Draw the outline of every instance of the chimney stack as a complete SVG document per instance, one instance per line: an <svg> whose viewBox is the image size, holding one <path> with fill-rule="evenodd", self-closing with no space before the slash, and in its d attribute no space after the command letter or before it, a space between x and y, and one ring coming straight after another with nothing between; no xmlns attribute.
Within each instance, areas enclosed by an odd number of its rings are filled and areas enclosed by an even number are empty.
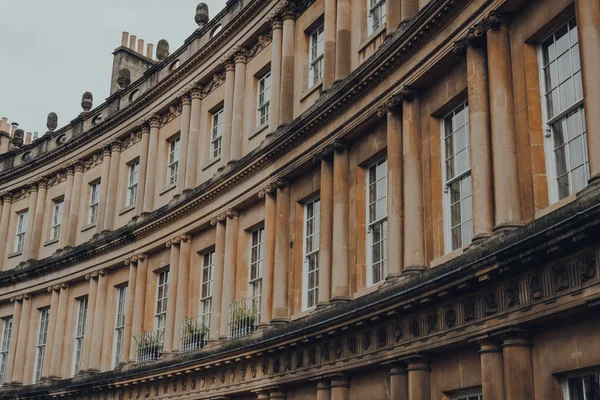
<svg viewBox="0 0 600 400"><path fill-rule="evenodd" d="M136 43L137 37L134 35L130 35L129 40L129 49L133 51L137 50L136 49Z"/></svg>
<svg viewBox="0 0 600 400"><path fill-rule="evenodd" d="M143 55L144 49L144 40L142 39L138 39L137 42L137 51L138 53Z"/></svg>
<svg viewBox="0 0 600 400"><path fill-rule="evenodd" d="M125 31L122 33L122 37L121 46L123 47L127 47L129 38L129 33Z"/></svg>
<svg viewBox="0 0 600 400"><path fill-rule="evenodd" d="M146 56L148 58L153 59L154 45L152 43L148 43L147 45Z"/></svg>
<svg viewBox="0 0 600 400"><path fill-rule="evenodd" d="M25 144L30 144L32 140L32 132L27 132L26 135Z"/></svg>

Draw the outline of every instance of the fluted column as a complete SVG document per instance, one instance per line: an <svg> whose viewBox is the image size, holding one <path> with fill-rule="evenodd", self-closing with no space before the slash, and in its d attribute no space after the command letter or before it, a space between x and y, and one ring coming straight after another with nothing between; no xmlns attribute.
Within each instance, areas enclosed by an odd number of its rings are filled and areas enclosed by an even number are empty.
<svg viewBox="0 0 600 400"><path fill-rule="evenodd" d="M166 247L170 249L170 255L168 281L168 294L167 309L164 333L164 345L163 349L165 353L170 353L173 349L175 323L175 317L177 305L177 293L179 278L179 263L180 253L179 244L180 240L178 236L166 242Z"/></svg>
<svg viewBox="0 0 600 400"><path fill-rule="evenodd" d="M246 50L242 48L238 48L234 54L235 66L234 96L233 99L233 112L232 123L230 157L229 162L234 162L240 159L242 155L243 132L244 112L245 87L246 73L246 64L248 60L248 54Z"/></svg>
<svg viewBox="0 0 600 400"><path fill-rule="evenodd" d="M352 5L351 0L337 0L336 36L336 47L335 70L335 80L337 81L345 79L351 73L351 27L352 21L351 17Z"/></svg>
<svg viewBox="0 0 600 400"><path fill-rule="evenodd" d="M585 111L585 119L591 181L597 181L600 177L600 113L596 111L600 109L600 74L598 74L598 65L600 65L600 3L596 0L576 0L575 3L581 63L584 105Z"/></svg>
<svg viewBox="0 0 600 400"><path fill-rule="evenodd" d="M402 104L403 126L402 130L403 166L403 172L404 230L407 234L404 238L404 273L415 273L425 269L424 236L423 175L422 169L421 132L421 122L420 101L415 91L408 87L404 87L401 91L403 100Z"/></svg>
<svg viewBox="0 0 600 400"><path fill-rule="evenodd" d="M33 227L35 219L37 202L38 195L38 191L37 184L33 184L29 189L30 193L28 204L27 229L26 230L24 247L23 251L24 259L29 259L31 248L33 233Z"/></svg>
<svg viewBox="0 0 600 400"><path fill-rule="evenodd" d="M510 400L515 399L534 399L534 393L533 370L531 350L531 342L523 336L517 335L518 336L506 338L503 342L502 347L503 351L504 381L506 399Z"/></svg>
<svg viewBox="0 0 600 400"><path fill-rule="evenodd" d="M101 354L103 343L103 332L102 328L106 322L104 319L106 307L106 302L108 282L108 274L103 270L98 271L98 280L97 291L92 334L90 357L88 372L99 372L101 368Z"/></svg>
<svg viewBox="0 0 600 400"><path fill-rule="evenodd" d="M71 198L71 203L69 211L68 227L65 247L70 247L75 245L79 218L80 201L83 196L82 195L83 165L79 163L74 166L73 190Z"/></svg>
<svg viewBox="0 0 600 400"><path fill-rule="evenodd" d="M346 301L350 299L349 244L349 150L344 144L340 143L334 144L335 150L333 162L333 218L332 263L332 288L331 299L334 301Z"/></svg>
<svg viewBox="0 0 600 400"><path fill-rule="evenodd" d="M48 361L47 362L50 366L49 378L55 380L61 378L62 359L64 342L69 299L69 286L64 283L59 285L60 288L58 304L57 310L51 311L51 315L56 314L55 336L52 344L53 348L52 354L47 356Z"/></svg>
<svg viewBox="0 0 600 400"><path fill-rule="evenodd" d="M61 222L61 228L59 236L59 244L58 246L60 250L65 247L67 242L67 238L68 228L70 217L71 200L73 191L74 173L73 168L68 168L66 172L65 192L64 196L63 207L63 214Z"/></svg>
<svg viewBox="0 0 600 400"><path fill-rule="evenodd" d="M295 32L295 24L296 12L294 3L286 2L282 14L283 21L282 44L282 64L281 87L279 101L279 126L285 125L289 123L293 120L294 86L294 54Z"/></svg>
<svg viewBox="0 0 600 400"><path fill-rule="evenodd" d="M144 311L146 299L148 266L148 255L143 253L136 256L137 262L137 267L135 273L135 295L132 315L133 313L131 332L131 336L129 337L125 336L125 339L130 341L129 350L129 362L135 362L137 351L136 342L135 338L140 336L143 330L144 316Z"/></svg>
<svg viewBox="0 0 600 400"><path fill-rule="evenodd" d="M15 363L17 344L19 339L20 325L22 310L22 304L23 296L15 296L10 299L11 302L14 302L12 327L10 343L9 342L8 356L6 366L6 370L4 378L5 383L12 383L13 372Z"/></svg>
<svg viewBox="0 0 600 400"><path fill-rule="evenodd" d="M337 13L337 0L324 0L324 51L323 58L323 90L326 91L331 88L336 78L336 39L337 31L336 27Z"/></svg>
<svg viewBox="0 0 600 400"><path fill-rule="evenodd" d="M107 203L107 197L108 193L107 186L108 186L111 174L111 147L109 143L107 143L102 150L102 154L103 160L102 159L101 177L100 181L101 183L101 187L98 200L98 212L96 225L95 232L100 234L104 229L105 218Z"/></svg>
<svg viewBox="0 0 600 400"><path fill-rule="evenodd" d="M289 316L288 293L289 249L289 217L290 195L289 185L283 179L276 182L277 187L276 210L277 214L276 223L275 256L275 266L273 276L274 287L273 288L273 296L272 323L283 323L288 321Z"/></svg>
<svg viewBox="0 0 600 400"><path fill-rule="evenodd" d="M84 332L83 346L80 367L80 371L86 371L90 364L90 360L93 330L94 324L96 304L98 288L98 283L96 278L98 277L98 270L85 275L85 279L89 280L88 299L88 304L85 329Z"/></svg>
<svg viewBox="0 0 600 400"><path fill-rule="evenodd" d="M227 332L220 332L221 322L221 318L227 318L227 314L221 315L224 264L225 246L226 246L225 241L226 232L225 225L225 218L219 217L211 219L211 224L216 226L215 255L215 259L213 275L212 307L211 314L211 327L210 338L216 339L227 334Z"/></svg>
<svg viewBox="0 0 600 400"><path fill-rule="evenodd" d="M506 18L493 13L487 19L487 40L491 127L493 162L495 209L495 230L499 230L516 228L522 224L519 178L514 109L512 74L511 66L509 33Z"/></svg>
<svg viewBox="0 0 600 400"><path fill-rule="evenodd" d="M12 197L8 194L4 194L2 197L2 205L3 203L2 212L0 218L0 265L4 265L4 256L11 251L6 250L7 245L8 231L9 224L12 208Z"/></svg>
<svg viewBox="0 0 600 400"><path fill-rule="evenodd" d="M222 144L222 150L220 166L224 168L230 160L230 149L232 137L232 129L233 107L234 96L235 76L235 65L232 59L227 59L223 61L226 72L225 83L224 105L223 110L223 121Z"/></svg>
<svg viewBox="0 0 600 400"><path fill-rule="evenodd" d="M422 357L408 360L407 368L408 374L408 400L431 400L430 379L430 369L428 364Z"/></svg>
<svg viewBox="0 0 600 400"><path fill-rule="evenodd" d="M317 380L316 393L316 400L331 400L331 382L327 379L322 379L318 381Z"/></svg>
<svg viewBox="0 0 600 400"><path fill-rule="evenodd" d="M333 167L331 157L326 157L320 156L320 213L319 230L318 279L318 305L324 305L328 304L331 298L332 253L333 237L333 230L334 196L333 189L334 185L333 172Z"/></svg>
<svg viewBox="0 0 600 400"><path fill-rule="evenodd" d="M181 334L181 330L184 319L185 319L188 307L188 294L190 271L191 241L191 237L186 234L180 236L179 273L177 287L176 304L173 343L173 351L180 351Z"/></svg>
<svg viewBox="0 0 600 400"><path fill-rule="evenodd" d="M197 157L197 154L190 154L189 148L190 140L191 112L191 96L186 92L181 98L182 110L181 117L180 140L180 155L177 174L176 192L178 194L182 193L185 187L188 163L188 156Z"/></svg>
<svg viewBox="0 0 600 400"><path fill-rule="evenodd" d="M31 316L31 296L26 293L23 297L23 301L20 321L18 330L19 334L15 355L13 372L11 385L23 385L23 380L25 364L25 356L28 346L29 328Z"/></svg>
<svg viewBox="0 0 600 400"><path fill-rule="evenodd" d="M187 165L185 170L185 174L181 174L182 180L185 179L184 187L184 191L194 189L196 185L197 162L200 152L199 146L200 138L200 126L201 108L202 88L195 88L190 91L191 103L189 130L189 143L187 149Z"/></svg>
<svg viewBox="0 0 600 400"><path fill-rule="evenodd" d="M275 193L275 185L269 184L262 190L258 194L260 198L265 198L265 219L264 257L261 293L261 324L269 324L271 320L273 285L273 277L275 265L276 220L277 216Z"/></svg>
<svg viewBox="0 0 600 400"><path fill-rule="evenodd" d="M139 164L138 185L138 189L137 193L135 215L138 216L143 212L143 210L145 199L145 192L147 171L148 157L149 146L150 138L150 131L149 126L145 125L141 128L140 157Z"/></svg>
<svg viewBox="0 0 600 400"><path fill-rule="evenodd" d="M271 46L272 50L271 63L271 99L270 99L272 106L269 111L269 135L277 129L279 122L279 111L282 71L282 47L283 25L281 18L279 16L275 16L271 19L272 33L272 39Z"/></svg>
<svg viewBox="0 0 600 400"><path fill-rule="evenodd" d="M390 368L390 400L408 400L408 373L406 367L404 366L395 365Z"/></svg>
<svg viewBox="0 0 600 400"><path fill-rule="evenodd" d="M35 208L35 215L30 215L34 219L33 223L31 237L31 244L29 248L29 254L27 259L36 259L38 258L42 235L47 191L47 181L43 179L38 182L38 189L37 202Z"/></svg>
<svg viewBox="0 0 600 400"><path fill-rule="evenodd" d="M222 291L221 318L221 324L220 329L221 337L227 337L229 318L229 307L235 300L235 286L237 263L237 254L238 232L239 224L238 213L234 210L228 210L225 234L225 248L224 261Z"/></svg>
<svg viewBox="0 0 600 400"><path fill-rule="evenodd" d="M103 231L112 231L114 226L115 214L117 199L118 182L120 174L120 156L122 143L118 141L114 141L111 146L110 173L109 181L101 183L106 189L106 200L104 226Z"/></svg>
<svg viewBox="0 0 600 400"><path fill-rule="evenodd" d="M50 375L52 358L55 347L54 343L57 323L57 315L59 300L59 295L60 285L48 286L48 290L51 294L50 312L46 342L45 357L44 356L45 361L42 368L42 379L47 379Z"/></svg>
<svg viewBox="0 0 600 400"><path fill-rule="evenodd" d="M331 381L331 400L349 400L350 396L350 376L343 374L335 375L330 377Z"/></svg>
<svg viewBox="0 0 600 400"><path fill-rule="evenodd" d="M485 341L480 342L480 352L482 391L483 398L487 400L505 400L504 383L504 373L502 349L498 344L492 341L485 340Z"/></svg>
<svg viewBox="0 0 600 400"><path fill-rule="evenodd" d="M152 115L149 120L150 127L148 151L146 166L146 173L143 208L143 213L148 213L153 212L155 192L156 170L156 164L158 153L158 144L160 124L160 119L158 115Z"/></svg>

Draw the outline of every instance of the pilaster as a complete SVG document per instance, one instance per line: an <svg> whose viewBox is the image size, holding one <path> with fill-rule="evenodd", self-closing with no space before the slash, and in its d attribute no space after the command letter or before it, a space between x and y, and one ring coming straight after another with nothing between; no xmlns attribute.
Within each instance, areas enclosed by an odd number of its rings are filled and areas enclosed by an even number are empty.
<svg viewBox="0 0 600 400"><path fill-rule="evenodd" d="M331 301L346 301L350 300L349 241L349 151L346 145L341 142L336 142L333 146L334 151L333 160L333 193L332 256L332 276Z"/></svg>
<svg viewBox="0 0 600 400"><path fill-rule="evenodd" d="M180 240L178 236L166 242L166 247L170 249L169 269L168 278L168 294L167 309L164 333L164 345L163 349L164 353L169 353L173 350L174 340L179 339L174 336L175 326L175 318L177 306L177 293L179 281L179 265L180 251L179 244Z"/></svg>
<svg viewBox="0 0 600 400"><path fill-rule="evenodd" d="M143 213L148 213L153 212L155 192L156 170L156 163L158 152L158 144L160 124L160 117L153 113L149 118L150 131L149 136L149 140L146 164L146 172L144 196L143 209Z"/></svg>
<svg viewBox="0 0 600 400"><path fill-rule="evenodd" d="M188 157L197 157L197 153L195 154L190 152L190 137L191 115L191 104L192 102L190 94L186 92L181 97L182 112L181 113L180 144L180 155L177 174L177 184L176 193L181 194L185 188L188 163Z"/></svg>
<svg viewBox="0 0 600 400"><path fill-rule="evenodd" d="M277 216L276 225L275 252L275 262L276 268L274 269L273 280L274 284L273 295L272 323L287 323L289 319L288 289L289 253L289 219L290 193L289 184L283 180L276 181L277 191L276 208Z"/></svg>
<svg viewBox="0 0 600 400"><path fill-rule="evenodd" d="M277 217L277 213L275 193L276 188L274 183L265 186L258 194L259 198L265 198L265 222L264 259L262 281L261 308L261 324L269 324L272 318L273 288L274 284L273 277L275 266L276 221Z"/></svg>

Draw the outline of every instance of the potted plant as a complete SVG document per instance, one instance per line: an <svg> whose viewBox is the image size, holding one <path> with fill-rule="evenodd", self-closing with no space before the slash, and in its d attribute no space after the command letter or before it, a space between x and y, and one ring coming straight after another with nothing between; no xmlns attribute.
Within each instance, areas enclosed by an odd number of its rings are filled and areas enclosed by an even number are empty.
<svg viewBox="0 0 600 400"><path fill-rule="evenodd" d="M155 360L159 358L162 354L163 346L162 335L162 331L147 331L142 333L139 337L136 337L138 352L138 363L146 362Z"/></svg>
<svg viewBox="0 0 600 400"><path fill-rule="evenodd" d="M235 320L234 329L238 336L247 334L253 332L255 329L255 324L257 317L257 311L255 305L250 307L241 307L237 308L234 315Z"/></svg>
<svg viewBox="0 0 600 400"><path fill-rule="evenodd" d="M205 346L209 332L209 328L202 322L197 319L193 318L186 318L184 322L182 337L182 351L191 351L203 348Z"/></svg>

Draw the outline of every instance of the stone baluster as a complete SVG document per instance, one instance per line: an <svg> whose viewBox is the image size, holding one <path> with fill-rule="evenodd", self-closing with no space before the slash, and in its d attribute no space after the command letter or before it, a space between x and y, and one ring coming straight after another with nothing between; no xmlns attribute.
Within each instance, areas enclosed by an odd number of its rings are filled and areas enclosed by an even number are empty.
<svg viewBox="0 0 600 400"><path fill-rule="evenodd" d="M156 170L156 162L158 155L158 145L160 125L160 117L154 113L149 120L150 127L149 140L146 164L146 175L144 192L143 213L148 213L153 212L155 192Z"/></svg>
<svg viewBox="0 0 600 400"><path fill-rule="evenodd" d="M39 254L39 250L41 242L45 209L47 189L47 181L43 179L37 183L38 189L37 202L35 208L35 214L30 214L33 221L31 237L31 243L29 247L29 253L27 259L37 259Z"/></svg>
<svg viewBox="0 0 600 400"><path fill-rule="evenodd" d="M145 192L148 161L148 156L150 137L150 129L148 125L143 125L141 129L140 156L139 163L138 186L136 202L135 215L139 216L143 211L145 199Z"/></svg>
<svg viewBox="0 0 600 400"><path fill-rule="evenodd" d="M275 258L276 269L274 267L273 280L274 284L273 293L272 323L284 323L288 322L289 315L288 296L289 244L289 221L290 191L289 184L283 180L279 180L276 183L277 188L276 207L277 216L276 221Z"/></svg>
<svg viewBox="0 0 600 400"><path fill-rule="evenodd" d="M265 325L270 323L272 314L273 277L275 265L276 222L277 216L276 202L275 193L276 187L273 183L265 186L258 194L259 198L265 198L265 218L264 258L261 293L261 324Z"/></svg>
<svg viewBox="0 0 600 400"><path fill-rule="evenodd" d="M185 180L184 191L194 189L196 186L197 165L200 152L200 131L201 101L203 92L202 88L194 88L190 91L191 99L191 107L189 143L187 151L187 165L184 176Z"/></svg>
<svg viewBox="0 0 600 400"><path fill-rule="evenodd" d="M272 41L271 46L272 50L271 63L271 80L272 84L271 89L271 102L274 106L269 108L269 135L277 129L279 122L279 109L281 90L282 64L282 51L283 29L283 24L279 15L274 15L271 20L272 32Z"/></svg>
<svg viewBox="0 0 600 400"><path fill-rule="evenodd" d="M179 246L180 240L179 236L166 241L166 247L170 249L169 269L168 278L168 294L167 309L164 332L164 345L163 349L164 353L170 353L173 349L174 338L175 320L176 309L178 305L176 304L179 275L179 268L180 250Z"/></svg>
<svg viewBox="0 0 600 400"><path fill-rule="evenodd" d="M340 142L334 143L333 173L333 208L332 273L331 282L332 280L331 299L334 301L346 301L350 299L349 242L349 150L346 145Z"/></svg>

